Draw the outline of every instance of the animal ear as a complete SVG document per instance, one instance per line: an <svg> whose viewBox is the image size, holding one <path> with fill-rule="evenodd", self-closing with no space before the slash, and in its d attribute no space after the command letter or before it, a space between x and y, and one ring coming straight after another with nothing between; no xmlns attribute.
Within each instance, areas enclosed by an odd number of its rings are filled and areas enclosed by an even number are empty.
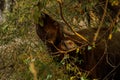
<svg viewBox="0 0 120 80"><path fill-rule="evenodd" d="M46 14L45 13L41 13L41 17L44 18L45 18Z"/></svg>
<svg viewBox="0 0 120 80"><path fill-rule="evenodd" d="M40 27L44 27L44 20L46 17L44 13L41 13L40 15L38 25L39 23Z"/></svg>
<svg viewBox="0 0 120 80"><path fill-rule="evenodd" d="M42 27L44 27L44 24L49 24L47 23L49 19L52 20L50 16L47 14L43 12L40 14L39 21L39 25Z"/></svg>
<svg viewBox="0 0 120 80"><path fill-rule="evenodd" d="M43 12L41 14L42 19L50 18L50 17L47 13Z"/></svg>

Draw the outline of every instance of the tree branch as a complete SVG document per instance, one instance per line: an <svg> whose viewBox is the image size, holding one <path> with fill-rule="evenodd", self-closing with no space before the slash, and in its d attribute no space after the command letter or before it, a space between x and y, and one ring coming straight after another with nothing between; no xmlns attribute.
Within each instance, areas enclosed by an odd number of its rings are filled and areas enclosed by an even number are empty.
<svg viewBox="0 0 120 80"><path fill-rule="evenodd" d="M105 17L106 15L107 8L108 2L108 0L106 0L106 2L103 15L101 19L100 25L99 25L97 30L93 39L93 46L94 46L98 36L102 25Z"/></svg>
<svg viewBox="0 0 120 80"><path fill-rule="evenodd" d="M62 8L61 3L62 3L61 0L57 0L59 4L60 10L60 14L62 19L65 23L71 30L74 34L82 39L87 42L89 41L86 39L86 38L79 34L75 31L73 29L68 23L63 16Z"/></svg>

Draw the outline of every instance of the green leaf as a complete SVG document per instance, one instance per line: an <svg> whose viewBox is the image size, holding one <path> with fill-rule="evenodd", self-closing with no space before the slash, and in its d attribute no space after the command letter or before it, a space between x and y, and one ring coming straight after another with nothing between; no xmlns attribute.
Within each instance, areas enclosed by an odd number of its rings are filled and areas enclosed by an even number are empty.
<svg viewBox="0 0 120 80"><path fill-rule="evenodd" d="M91 50L93 48L90 46L88 46L88 50Z"/></svg>

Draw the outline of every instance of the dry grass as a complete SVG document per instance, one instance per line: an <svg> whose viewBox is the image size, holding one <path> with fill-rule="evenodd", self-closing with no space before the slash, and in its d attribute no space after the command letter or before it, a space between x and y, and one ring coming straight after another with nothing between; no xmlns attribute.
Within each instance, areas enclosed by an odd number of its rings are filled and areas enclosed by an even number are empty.
<svg viewBox="0 0 120 80"><path fill-rule="evenodd" d="M3 36L2 38L0 41L1 42L0 47L0 80L56 80L58 79L63 80L67 80L67 79L61 68L60 70L60 66L55 63L52 58L51 55L49 55L46 48L40 40L36 34L35 30L34 26L33 28L29 29L27 34L19 35L21 36L15 36L17 35L15 34L10 35L15 37L10 40L7 41L7 38L9 38L9 36L8 34L4 34L7 43L6 44ZM3 34L3 33L1 33L1 37L2 35ZM3 42L4 44L2 44Z"/></svg>

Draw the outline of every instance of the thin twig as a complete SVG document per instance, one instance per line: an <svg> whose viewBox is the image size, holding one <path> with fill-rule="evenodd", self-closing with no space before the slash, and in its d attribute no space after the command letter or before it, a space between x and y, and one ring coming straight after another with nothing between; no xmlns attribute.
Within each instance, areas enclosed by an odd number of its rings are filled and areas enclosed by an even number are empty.
<svg viewBox="0 0 120 80"><path fill-rule="evenodd" d="M33 80L38 80L37 77L37 72L35 68L35 64L34 61L33 56L34 55L30 54L31 62L29 63L29 67L31 72L33 75Z"/></svg>
<svg viewBox="0 0 120 80"><path fill-rule="evenodd" d="M69 59L68 59L71 64L75 67L78 72L79 74L80 72L79 76L82 76L82 72L86 72L87 73L89 71L82 69L77 67L79 66L75 65L75 63L74 63ZM77 75L76 74L76 76L77 76Z"/></svg>
<svg viewBox="0 0 120 80"><path fill-rule="evenodd" d="M52 44L53 47L60 53L66 53L66 51L61 50L52 42L54 41L48 41L48 43Z"/></svg>
<svg viewBox="0 0 120 80"><path fill-rule="evenodd" d="M111 23L109 27L105 32L104 34L103 32L103 35L98 39L96 43L98 43L105 35L106 33L107 35L107 32L111 30L111 28L112 30L115 24L115 20L117 19L118 16L119 18L120 12L118 12L118 13L114 19L113 20L111 19L110 18L111 22Z"/></svg>
<svg viewBox="0 0 120 80"><path fill-rule="evenodd" d="M108 54L107 53L106 60L107 64L114 68L115 67L117 67L111 63L110 63L108 58L109 58Z"/></svg>
<svg viewBox="0 0 120 80"><path fill-rule="evenodd" d="M105 55L107 52L107 46L106 41L104 41L105 45L105 49L103 54L99 60L93 68L88 72L87 76L91 74L90 73L99 65L97 64L101 64L100 63L103 59Z"/></svg>
<svg viewBox="0 0 120 80"><path fill-rule="evenodd" d="M107 76L105 76L103 80L109 80L107 78L111 75L119 68L120 68L120 63L114 68L113 69Z"/></svg>
<svg viewBox="0 0 120 80"><path fill-rule="evenodd" d="M80 49L81 49L89 44L84 44L84 45L70 49L71 50L67 50L65 51L61 50L54 45L53 46L59 51L54 53L56 54L61 53L62 54L66 54L75 50L79 48Z"/></svg>
<svg viewBox="0 0 120 80"><path fill-rule="evenodd" d="M103 23L104 19L106 15L107 8L108 2L108 0L106 0L106 2L103 15L101 19L100 25L99 25L97 30L93 39L93 45L94 45L96 41L98 36Z"/></svg>
<svg viewBox="0 0 120 80"><path fill-rule="evenodd" d="M68 23L63 16L62 8L61 4L61 0L58 0L59 5L60 9L60 13L61 17L65 23L71 30L74 34L82 39L87 42L89 41L86 39L86 38L79 34L75 31L73 29Z"/></svg>

